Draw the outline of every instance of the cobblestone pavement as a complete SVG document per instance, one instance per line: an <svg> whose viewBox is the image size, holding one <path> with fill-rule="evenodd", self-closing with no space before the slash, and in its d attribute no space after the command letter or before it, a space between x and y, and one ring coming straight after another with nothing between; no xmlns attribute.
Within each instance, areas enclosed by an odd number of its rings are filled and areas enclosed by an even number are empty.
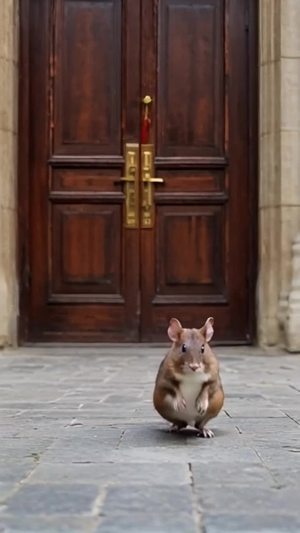
<svg viewBox="0 0 300 533"><path fill-rule="evenodd" d="M208 426L215 430L215 439L198 439L191 430L175 435L168 432L169 426L153 410L151 397L156 370L166 348L151 348L138 345L134 347L46 348L30 348L0 352L0 423L1 433L0 456L0 532L18 532L173 533L300 532L300 356L276 355L263 355L258 350L246 348L218 348L226 399L223 413Z"/></svg>

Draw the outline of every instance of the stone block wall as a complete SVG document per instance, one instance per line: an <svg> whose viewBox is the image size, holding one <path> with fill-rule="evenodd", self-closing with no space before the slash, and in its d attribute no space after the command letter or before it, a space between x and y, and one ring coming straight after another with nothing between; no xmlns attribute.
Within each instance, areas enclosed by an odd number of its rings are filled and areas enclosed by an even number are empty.
<svg viewBox="0 0 300 533"><path fill-rule="evenodd" d="M259 240L259 266L258 299L259 312L258 323L259 340L262 345L278 345L289 346L288 310L293 266L292 255L292 244L300 228L300 35L299 31L300 19L300 0L260 0L260 120L259 143L260 149ZM300 348L300 320L299 322L299 350Z"/></svg>
<svg viewBox="0 0 300 533"><path fill-rule="evenodd" d="M18 4L17 0L0 0L0 7L0 345L11 344L16 341L16 327L18 308L17 302L16 245L17 176L17 132L18 110L18 96L17 92L18 84Z"/></svg>

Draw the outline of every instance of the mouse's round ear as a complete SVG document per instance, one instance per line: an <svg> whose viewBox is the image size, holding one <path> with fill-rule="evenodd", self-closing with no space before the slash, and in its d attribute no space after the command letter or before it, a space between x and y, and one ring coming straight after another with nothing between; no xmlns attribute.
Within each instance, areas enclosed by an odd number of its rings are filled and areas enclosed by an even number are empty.
<svg viewBox="0 0 300 533"><path fill-rule="evenodd" d="M183 328L182 327L182 326L178 319L174 318L171 318L169 325L168 331L168 335L171 341L172 340L174 342L178 341Z"/></svg>
<svg viewBox="0 0 300 533"><path fill-rule="evenodd" d="M206 342L209 342L213 336L214 332L213 326L214 322L214 319L211 317L209 317L206 321L204 325L200 330L200 332L203 336L205 338Z"/></svg>

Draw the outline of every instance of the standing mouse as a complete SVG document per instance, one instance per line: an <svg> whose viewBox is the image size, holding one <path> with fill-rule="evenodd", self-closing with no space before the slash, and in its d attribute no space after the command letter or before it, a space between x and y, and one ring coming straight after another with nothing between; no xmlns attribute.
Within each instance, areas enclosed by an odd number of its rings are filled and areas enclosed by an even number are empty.
<svg viewBox="0 0 300 533"><path fill-rule="evenodd" d="M173 424L172 430L179 430L189 425L193 425L198 431L197 436L209 438L214 436L213 432L205 427L206 422L218 415L224 403L224 394L219 372L219 363L208 343L212 338L214 331L213 327L214 321L210 316L201 329L191 329L183 328L180 322L175 318L171 318L168 330L168 336L172 342L172 346L159 367L155 385L153 397L154 407L161 416Z"/></svg>

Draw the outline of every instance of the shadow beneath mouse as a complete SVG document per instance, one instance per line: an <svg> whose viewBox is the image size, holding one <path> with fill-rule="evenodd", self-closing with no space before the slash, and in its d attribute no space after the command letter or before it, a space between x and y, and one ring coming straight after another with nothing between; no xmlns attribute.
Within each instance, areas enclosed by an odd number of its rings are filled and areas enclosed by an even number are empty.
<svg viewBox="0 0 300 533"><path fill-rule="evenodd" d="M155 432L160 434L166 441L166 437L169 437L169 440L177 441L179 440L196 438L199 440L213 440L216 438L227 435L227 432L223 430L211 428L214 434L214 438L204 438L198 435L198 429L190 427L182 429L179 431L170 431L170 428L166 427L160 428L153 428Z"/></svg>

